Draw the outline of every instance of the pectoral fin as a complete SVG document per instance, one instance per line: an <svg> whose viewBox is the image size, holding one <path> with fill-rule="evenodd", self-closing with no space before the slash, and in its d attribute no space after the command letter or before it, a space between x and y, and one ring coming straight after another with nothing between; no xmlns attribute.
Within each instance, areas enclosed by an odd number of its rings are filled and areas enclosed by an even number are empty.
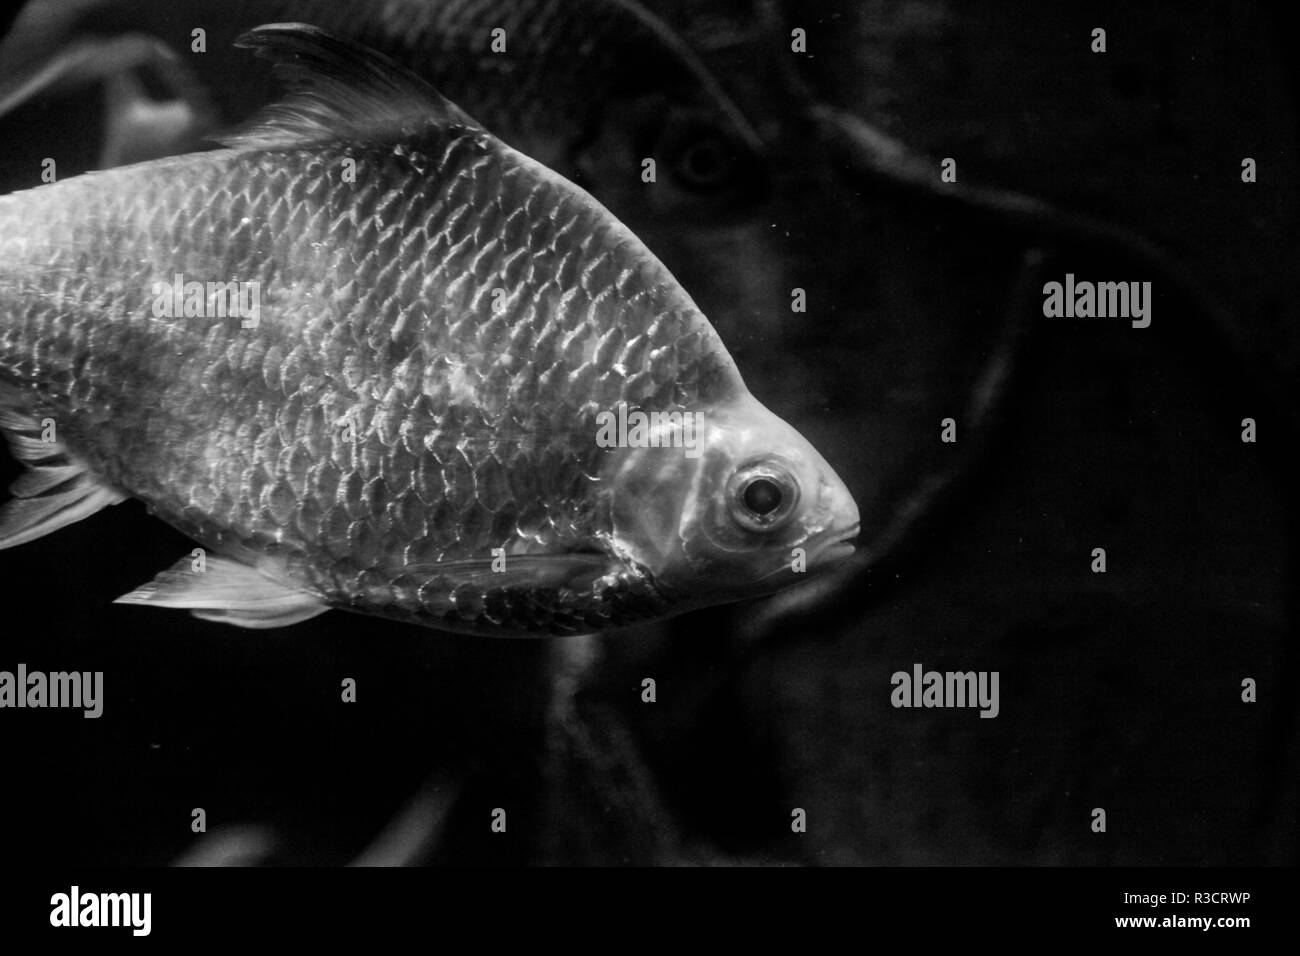
<svg viewBox="0 0 1300 956"><path fill-rule="evenodd" d="M152 581L117 599L116 603L189 609L195 617L255 629L266 629L286 626L310 619L329 609L319 596L291 588L273 581L247 565L221 556L209 556L202 571L195 569L191 558L186 557L156 576Z"/></svg>
<svg viewBox="0 0 1300 956"><path fill-rule="evenodd" d="M8 389L0 389L0 424L13 456L27 468L10 486L11 499L0 507L0 550L29 542L80 520L107 506L121 502L128 496L99 480L57 440L44 440L55 434L53 423L47 429L44 422L22 407L16 395Z"/></svg>

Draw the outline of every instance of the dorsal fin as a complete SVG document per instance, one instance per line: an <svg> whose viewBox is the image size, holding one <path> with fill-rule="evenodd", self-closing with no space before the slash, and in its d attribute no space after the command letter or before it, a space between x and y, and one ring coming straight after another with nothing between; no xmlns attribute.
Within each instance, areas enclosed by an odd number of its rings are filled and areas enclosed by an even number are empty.
<svg viewBox="0 0 1300 956"><path fill-rule="evenodd" d="M481 131L483 127L415 74L369 47L336 37L316 27L299 23L281 23L259 26L241 36L235 44L271 61L277 78L286 85L286 96L259 112L248 125L220 141L233 148L265 148L392 136L430 126L456 126Z"/></svg>

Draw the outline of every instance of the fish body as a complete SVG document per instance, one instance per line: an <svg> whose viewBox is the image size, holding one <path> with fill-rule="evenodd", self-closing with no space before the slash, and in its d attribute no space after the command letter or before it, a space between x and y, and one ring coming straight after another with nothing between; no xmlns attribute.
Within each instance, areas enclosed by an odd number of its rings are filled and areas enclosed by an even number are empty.
<svg viewBox="0 0 1300 956"><path fill-rule="evenodd" d="M280 626L337 607L459 631L499 634L590 632L779 589L851 553L858 512L842 483L809 443L750 396L720 339L686 293L640 241L581 189L500 141L413 76L380 56L309 27L282 25L256 30L248 42L286 67L297 93L225 148L88 175L0 199L0 424L27 470L0 514L0 545L20 544L129 496L213 552L206 564L186 559L125 599L252 627ZM602 443L602 415L657 412L658 441ZM236 283L256 298L256 317L222 315L208 283Z"/></svg>

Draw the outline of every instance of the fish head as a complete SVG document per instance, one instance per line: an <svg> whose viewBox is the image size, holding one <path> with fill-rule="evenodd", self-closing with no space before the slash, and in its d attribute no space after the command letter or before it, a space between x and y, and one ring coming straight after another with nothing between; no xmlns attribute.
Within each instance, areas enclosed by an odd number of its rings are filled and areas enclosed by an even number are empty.
<svg viewBox="0 0 1300 956"><path fill-rule="evenodd" d="M737 397L696 412L682 412L684 441L659 441L660 447L625 448L610 489L616 546L651 573L656 586L680 609L725 603L775 592L841 563L852 554L859 529L859 510L845 483L805 437L743 390Z"/></svg>

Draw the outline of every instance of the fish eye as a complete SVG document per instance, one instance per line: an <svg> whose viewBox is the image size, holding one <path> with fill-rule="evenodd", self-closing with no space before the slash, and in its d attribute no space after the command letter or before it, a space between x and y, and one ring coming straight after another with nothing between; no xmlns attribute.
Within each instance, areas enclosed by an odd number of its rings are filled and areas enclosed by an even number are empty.
<svg viewBox="0 0 1300 956"><path fill-rule="evenodd" d="M678 144L671 168L676 179L686 187L699 190L712 190L727 185L733 176L735 161L727 147L720 137L706 132Z"/></svg>
<svg viewBox="0 0 1300 956"><path fill-rule="evenodd" d="M727 130L723 118L688 111L670 111L661 121L651 150L659 155L673 183L685 193L699 199L723 203L757 197L761 192L761 162L751 149Z"/></svg>
<svg viewBox="0 0 1300 956"><path fill-rule="evenodd" d="M762 476L753 479L747 484L742 492L742 498L747 509L757 515L765 517L778 509L781 503L782 497L780 486L770 479Z"/></svg>
<svg viewBox="0 0 1300 956"><path fill-rule="evenodd" d="M748 530L759 532L771 531L784 526L793 514L799 496L798 485L787 470L775 462L766 461L748 465L740 469L732 476L728 486L728 500L731 512L736 521Z"/></svg>

